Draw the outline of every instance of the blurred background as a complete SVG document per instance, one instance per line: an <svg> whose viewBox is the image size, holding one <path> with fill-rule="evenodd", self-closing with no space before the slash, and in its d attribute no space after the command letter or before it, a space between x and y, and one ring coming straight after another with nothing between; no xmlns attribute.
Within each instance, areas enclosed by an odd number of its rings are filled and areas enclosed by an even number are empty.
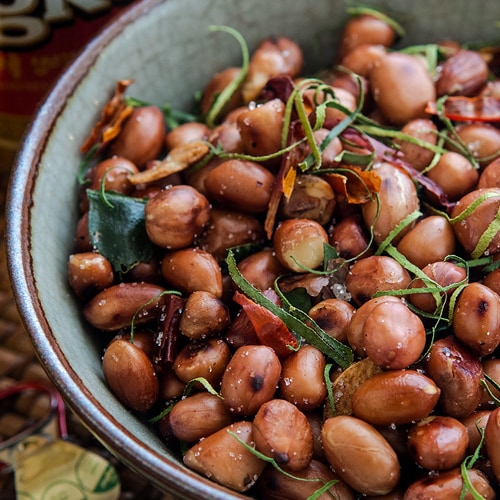
<svg viewBox="0 0 500 500"><path fill-rule="evenodd" d="M6 262L5 239L5 206L9 177L19 145L38 107L64 69L99 30L133 2L125 0L62 0L58 1L36 0L12 0L0 3L0 288L0 393L4 394L17 385L32 382L52 385L38 361L29 339L22 326L11 292ZM123 465L110 455L81 423L77 417L68 410L65 414L69 441L106 459L115 467L121 482L120 499L148 499L170 500L171 496L160 492L145 480ZM50 400L47 395L36 390L28 390L14 396L0 398L0 452L4 441L21 432L45 416L50 409ZM9 467L2 466L0 459L0 499L7 500L16 498L14 474Z"/></svg>

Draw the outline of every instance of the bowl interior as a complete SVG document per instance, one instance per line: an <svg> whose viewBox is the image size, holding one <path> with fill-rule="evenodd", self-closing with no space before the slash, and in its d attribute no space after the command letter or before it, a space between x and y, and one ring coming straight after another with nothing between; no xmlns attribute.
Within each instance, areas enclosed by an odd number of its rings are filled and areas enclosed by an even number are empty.
<svg viewBox="0 0 500 500"><path fill-rule="evenodd" d="M210 25L229 25L243 34L251 50L265 36L273 34L286 35L299 42L304 49L309 70L329 66L333 60L335 46L350 2L338 0L312 0L271 2L267 0L236 1L232 0L153 0L136 3L90 44L62 77L40 109L25 139L12 174L8 206L8 258L15 297L27 329L42 363L70 406L97 437L123 461L165 490L191 498L239 498L239 495L202 478L183 467L146 423L123 407L109 391L103 379L100 362L104 341L82 321L80 310L67 284L66 269L68 257L72 251L75 227L78 215L76 174L81 160L79 149L119 79L134 79L128 94L159 105L169 103L178 109L189 109L195 95L215 72L228 66L241 64L238 43L225 33L208 31ZM483 1L479 10L473 2L452 0L408 2L383 0L363 3L379 8L397 19L408 30L403 44L426 43L448 38L463 41L488 40L494 36L499 12L497 0Z"/></svg>

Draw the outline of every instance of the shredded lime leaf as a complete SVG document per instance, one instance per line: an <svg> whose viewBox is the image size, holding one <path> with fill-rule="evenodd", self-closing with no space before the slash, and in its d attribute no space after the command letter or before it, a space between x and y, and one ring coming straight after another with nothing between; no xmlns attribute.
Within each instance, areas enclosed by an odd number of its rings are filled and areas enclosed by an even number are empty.
<svg viewBox="0 0 500 500"><path fill-rule="evenodd" d="M352 16L369 15L377 18L385 22L394 29L395 33L400 37L405 36L405 31L403 27L396 21L390 17L383 13L377 10L370 7L362 6L352 7L347 9L348 14Z"/></svg>
<svg viewBox="0 0 500 500"><path fill-rule="evenodd" d="M482 383L486 390L488 394L492 399L497 407L500 407L500 399L496 396L493 393L490 387L486 382L487 380L496 391L500 391L500 384L495 381L492 377L485 373L484 375L484 379Z"/></svg>
<svg viewBox="0 0 500 500"><path fill-rule="evenodd" d="M333 384L331 383L331 379L330 375L333 365L331 364L326 364L324 371L324 378L327 389L328 399L328 403L333 417L336 415L335 400L333 392Z"/></svg>
<svg viewBox="0 0 500 500"><path fill-rule="evenodd" d="M229 273L234 282L251 300L264 307L283 321L290 330L303 338L304 340L318 348L326 356L332 359L339 365L344 368L348 367L353 361L353 353L351 349L337 340L331 337L322 330L307 314L291 305L281 293L281 298L288 310L282 308L275 304L266 297L243 277L239 271L232 251L230 250L227 256L226 261Z"/></svg>
<svg viewBox="0 0 500 500"><path fill-rule="evenodd" d="M246 78L248 71L250 57L248 47L244 38L237 30L227 26L210 26L209 31L219 31L227 33L234 37L240 45L242 58L242 66L239 75L229 85L228 84L216 98L207 115L205 120L207 125L212 129L219 114L234 93Z"/></svg>
<svg viewBox="0 0 500 500"><path fill-rule="evenodd" d="M275 459L264 454L241 439L237 434L230 430L226 431L241 444L245 448L258 458L272 465L278 472L291 479L304 482L318 482L323 484L323 486L317 490L305 500L316 500L323 493L327 492L329 488L338 482L338 480L332 480L327 482L322 478L304 478L295 476L280 467Z"/></svg>

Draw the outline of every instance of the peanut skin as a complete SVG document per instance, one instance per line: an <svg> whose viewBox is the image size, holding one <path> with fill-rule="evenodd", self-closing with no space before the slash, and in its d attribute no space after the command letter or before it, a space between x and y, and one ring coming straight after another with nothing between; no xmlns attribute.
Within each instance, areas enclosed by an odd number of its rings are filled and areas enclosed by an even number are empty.
<svg viewBox="0 0 500 500"><path fill-rule="evenodd" d="M321 435L326 457L331 466L346 483L360 493L368 495L381 495L389 493L398 483L400 476L400 466L396 453L385 439L374 427L362 420L349 416L338 416L327 419L324 424Z"/></svg>
<svg viewBox="0 0 500 500"><path fill-rule="evenodd" d="M103 358L103 370L106 380L115 396L127 407L135 411L144 412L150 409L157 400L159 391L159 383L151 361L143 351L132 343L126 340L119 339L112 342L105 351Z"/></svg>
<svg viewBox="0 0 500 500"><path fill-rule="evenodd" d="M257 457L235 438L231 433L235 434L238 438L248 445L252 444L252 426L250 422L242 421L230 425L200 441L187 451L183 460L187 466L221 484L240 492L246 491L253 485L265 468L266 463Z"/></svg>
<svg viewBox="0 0 500 500"><path fill-rule="evenodd" d="M416 370L409 369L405 370L393 370L376 374L365 382L357 389L352 398L352 404L354 415L375 425L408 424L428 416L435 406L438 400L441 391L432 380Z"/></svg>
<svg viewBox="0 0 500 500"><path fill-rule="evenodd" d="M158 304L158 300L164 288L156 285L144 283L122 283L110 287L100 292L84 307L83 312L85 318L90 324L96 328L107 331L115 331L125 327L129 327L135 315L135 324L142 324L147 322L156 318L156 313L159 312Z"/></svg>
<svg viewBox="0 0 500 500"><path fill-rule="evenodd" d="M273 349L265 346L242 346L236 351L228 365L222 379L221 392L229 411L237 415L254 415L263 403L272 399L275 394L281 371L281 364Z"/></svg>

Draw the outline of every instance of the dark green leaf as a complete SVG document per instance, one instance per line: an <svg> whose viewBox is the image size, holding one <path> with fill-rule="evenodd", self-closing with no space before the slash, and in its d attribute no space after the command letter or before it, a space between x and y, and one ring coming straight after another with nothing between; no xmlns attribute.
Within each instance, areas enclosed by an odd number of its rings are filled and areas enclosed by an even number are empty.
<svg viewBox="0 0 500 500"><path fill-rule="evenodd" d="M307 312L311 309L312 305L312 301L310 296L305 288L300 287L285 293L284 291L283 294L287 299L292 306L305 312Z"/></svg>
<svg viewBox="0 0 500 500"><path fill-rule="evenodd" d="M117 272L125 272L140 261L147 262L152 258L154 247L146 234L144 210L146 201L110 192L103 193L93 190L86 190L90 204L89 217L89 236L93 247L110 261Z"/></svg>

